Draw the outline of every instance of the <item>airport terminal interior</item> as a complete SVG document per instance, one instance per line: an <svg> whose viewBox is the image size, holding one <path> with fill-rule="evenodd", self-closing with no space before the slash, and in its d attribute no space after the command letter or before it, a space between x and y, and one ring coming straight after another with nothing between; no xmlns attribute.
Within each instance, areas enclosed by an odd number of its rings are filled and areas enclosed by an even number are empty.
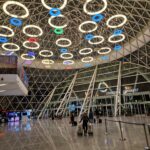
<svg viewBox="0 0 150 150"><path fill-rule="evenodd" d="M150 0L0 0L0 150L103 150L150 150Z"/></svg>

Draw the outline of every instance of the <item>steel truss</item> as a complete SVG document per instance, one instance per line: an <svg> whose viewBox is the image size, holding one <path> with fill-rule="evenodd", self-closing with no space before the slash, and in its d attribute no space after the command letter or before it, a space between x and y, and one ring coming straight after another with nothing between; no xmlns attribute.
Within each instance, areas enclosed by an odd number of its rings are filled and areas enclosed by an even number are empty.
<svg viewBox="0 0 150 150"><path fill-rule="evenodd" d="M72 80L72 81L69 86L68 89L65 94L62 100L61 101L61 102L56 112L56 116L63 115L64 115L65 111L66 111L67 105L70 99L73 89L77 76L78 72L76 72L73 79Z"/></svg>
<svg viewBox="0 0 150 150"><path fill-rule="evenodd" d="M88 88L86 92L84 100L79 114L79 120L80 120L82 113L87 112L89 113L87 114L89 114L91 106L92 106L93 98L93 94L95 82L96 77L97 73L97 68L99 67L96 66L92 77Z"/></svg>

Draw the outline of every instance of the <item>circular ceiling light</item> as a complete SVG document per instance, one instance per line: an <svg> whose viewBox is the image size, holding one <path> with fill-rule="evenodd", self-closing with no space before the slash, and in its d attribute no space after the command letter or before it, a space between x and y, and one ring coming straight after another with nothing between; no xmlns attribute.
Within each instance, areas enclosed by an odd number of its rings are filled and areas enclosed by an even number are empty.
<svg viewBox="0 0 150 150"><path fill-rule="evenodd" d="M38 37L42 35L43 33L42 29L38 26L34 25L25 25L27 26L23 27L23 32L26 36L33 37ZM25 30L29 28L34 28L39 30L40 32L38 35L30 34L26 32L27 31Z"/></svg>
<svg viewBox="0 0 150 150"><path fill-rule="evenodd" d="M64 30L61 28L56 28L54 31L55 34L60 35L64 33Z"/></svg>
<svg viewBox="0 0 150 150"><path fill-rule="evenodd" d="M66 38L61 38L56 41L56 45L60 47L68 47L72 44L71 40L70 40ZM65 44L63 45L59 43L61 41L67 41L68 43L69 44Z"/></svg>
<svg viewBox="0 0 150 150"><path fill-rule="evenodd" d="M74 64L74 61L72 60L64 60L63 63L65 65L70 65Z"/></svg>
<svg viewBox="0 0 150 150"><path fill-rule="evenodd" d="M95 23L99 23L103 18L104 20L104 16L101 14L97 14L93 16L92 17L92 21L97 22Z"/></svg>
<svg viewBox="0 0 150 150"><path fill-rule="evenodd" d="M4 3L3 8L4 12L8 15L15 18L25 18L29 16L29 11L26 6L21 3L20 3L16 1L8 1ZM20 16L16 15L13 14L7 11L8 4L9 5L17 5L23 8L24 9L26 13L25 14Z"/></svg>
<svg viewBox="0 0 150 150"><path fill-rule="evenodd" d="M117 15L115 15L109 18L106 23L109 28L117 28L123 26L127 21L127 17L125 15L119 14ZM123 22L117 25L110 25L110 21L113 19L116 18L114 19L119 18L123 18Z"/></svg>
<svg viewBox="0 0 150 150"><path fill-rule="evenodd" d="M19 51L20 49L20 48L17 44L11 43L4 43L3 45L2 43L2 48L7 51ZM5 47L9 45L9 46L13 46L17 48L12 48L14 49L10 48L12 49Z"/></svg>
<svg viewBox="0 0 150 150"><path fill-rule="evenodd" d="M84 48L82 49L78 52L82 55L86 55L92 53L94 51L90 48Z"/></svg>
<svg viewBox="0 0 150 150"><path fill-rule="evenodd" d="M49 10L53 8L49 6L45 3L45 0L41 0L42 5ZM57 8L61 10L64 9L67 4L67 0L64 0L64 2L60 8Z"/></svg>
<svg viewBox="0 0 150 150"><path fill-rule="evenodd" d="M121 42L125 39L125 35L124 34L114 35L113 33L113 35L109 37L108 41L111 43L116 43ZM123 37L121 39L117 40L111 40L115 37L119 37L117 36Z"/></svg>
<svg viewBox="0 0 150 150"><path fill-rule="evenodd" d="M49 12L49 13L51 16L55 16L55 17L60 15L61 13L60 9L56 8L52 8Z"/></svg>
<svg viewBox="0 0 150 150"><path fill-rule="evenodd" d="M105 12L105 10L107 7L107 0L102 0L104 4L104 7L100 10L95 12L91 12L87 10L87 7L88 3L92 1L93 0L87 0L84 5L83 8L84 12L89 15L94 15L102 13L104 10Z"/></svg>
<svg viewBox="0 0 150 150"><path fill-rule="evenodd" d="M111 48L107 47L102 47L104 48L100 48L97 52L99 52L97 53L103 55L107 54L111 52ZM103 50L107 50L108 51L103 51Z"/></svg>
<svg viewBox="0 0 150 150"><path fill-rule="evenodd" d="M93 57L85 57L80 60L85 63L92 62L93 61Z"/></svg>
<svg viewBox="0 0 150 150"><path fill-rule="evenodd" d="M33 56L29 56L28 54L22 54L21 57L23 60L31 60L29 61L35 60L35 56L31 55ZM26 58L27 56L28 58ZM30 57L31 58L29 58L29 57Z"/></svg>
<svg viewBox="0 0 150 150"><path fill-rule="evenodd" d="M90 40L87 42L90 44L97 45L98 44L102 44L100 43L104 42L104 37L102 36L95 36ZM95 38L99 38L101 40L97 42L94 42L90 41L94 39Z"/></svg>
<svg viewBox="0 0 150 150"><path fill-rule="evenodd" d="M73 58L73 54L71 53L63 53L59 56L64 59L69 59ZM66 55L67 55L67 56L66 57ZM68 57L68 55L69 55L69 56Z"/></svg>
<svg viewBox="0 0 150 150"><path fill-rule="evenodd" d="M0 43L4 43L8 42L8 38L4 37L0 37Z"/></svg>
<svg viewBox="0 0 150 150"><path fill-rule="evenodd" d="M92 21L86 21L82 23L79 25L79 31L83 33L89 33L94 31L97 30L98 26L96 22ZM82 26L87 24L92 24L96 26L92 29L87 31L82 29Z"/></svg>
<svg viewBox="0 0 150 150"><path fill-rule="evenodd" d="M10 37L14 36L14 33L12 29L6 26L1 25L0 28L3 28L8 30L12 33L7 35L8 34L0 34L0 36L6 37Z"/></svg>
<svg viewBox="0 0 150 150"><path fill-rule="evenodd" d="M28 49L39 49L40 47L39 43L37 42L33 42L36 46L37 47L33 47L27 46L28 43L32 43L28 41L24 41L26 42L23 42L23 46Z"/></svg>
<svg viewBox="0 0 150 150"><path fill-rule="evenodd" d="M5 86L7 84L0 84L0 86Z"/></svg>
<svg viewBox="0 0 150 150"><path fill-rule="evenodd" d="M67 27L68 23L65 24L61 26L57 26L53 24L52 25L52 21L51 23L52 19L56 17L56 16L51 16L48 21L49 25L53 27L54 28L63 28ZM66 16L62 15L57 16L59 17L65 18L64 17Z"/></svg>
<svg viewBox="0 0 150 150"><path fill-rule="evenodd" d="M11 18L9 21L11 25L18 27L21 27L23 23L22 20L21 20L17 18Z"/></svg>
<svg viewBox="0 0 150 150"><path fill-rule="evenodd" d="M100 82L98 86L98 90L99 88L100 92L104 93L107 92L107 91L109 87L105 82ZM102 85L104 86L106 87L102 87Z"/></svg>
<svg viewBox="0 0 150 150"><path fill-rule="evenodd" d="M94 35L92 34L88 34L86 35L85 36L85 40L89 40L93 39Z"/></svg>
<svg viewBox="0 0 150 150"><path fill-rule="evenodd" d="M45 57L49 57L53 56L53 52L48 50L41 50L39 53L40 56ZM44 53L50 53L48 54L42 54Z"/></svg>
<svg viewBox="0 0 150 150"><path fill-rule="evenodd" d="M47 59L43 59L42 62L42 63L46 65L50 64L54 64L54 61L52 60Z"/></svg>

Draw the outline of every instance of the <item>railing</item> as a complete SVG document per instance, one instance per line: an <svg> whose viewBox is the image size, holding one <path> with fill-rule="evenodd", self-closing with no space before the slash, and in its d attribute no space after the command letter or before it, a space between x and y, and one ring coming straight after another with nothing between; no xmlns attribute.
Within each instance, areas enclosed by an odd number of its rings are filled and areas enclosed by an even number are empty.
<svg viewBox="0 0 150 150"><path fill-rule="evenodd" d="M128 124L132 125L143 126L144 134L146 143L146 147L145 145L144 150L150 150L149 139L148 141L148 136L147 132L146 127L148 127L149 133L150 135L150 124L148 125L147 125L144 123L139 123L127 122L118 120L117 122L117 120L113 120L105 119L105 133L108 134L109 134L108 129L108 122L115 122L119 124L120 136L121 138L120 139L121 141L125 141L126 139L123 134L122 125L123 124Z"/></svg>

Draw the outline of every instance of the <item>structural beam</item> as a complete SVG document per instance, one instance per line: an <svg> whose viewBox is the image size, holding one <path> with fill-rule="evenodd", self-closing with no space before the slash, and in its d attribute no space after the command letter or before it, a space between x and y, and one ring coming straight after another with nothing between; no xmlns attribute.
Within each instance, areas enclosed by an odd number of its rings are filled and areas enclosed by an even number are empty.
<svg viewBox="0 0 150 150"><path fill-rule="evenodd" d="M56 112L56 116L61 115L63 115L64 114L66 109L66 105L68 104L70 97L72 93L73 89L76 79L78 72L74 75L74 77L69 86L68 89L65 94Z"/></svg>
<svg viewBox="0 0 150 150"><path fill-rule="evenodd" d="M37 119L38 119L42 118L40 117L44 115L46 110L50 103L54 93L56 89L56 87L49 93L51 93L48 98L45 104L44 105L44 106L41 111L40 114L39 114Z"/></svg>
<svg viewBox="0 0 150 150"><path fill-rule="evenodd" d="M84 100L79 114L79 119L77 120L80 120L82 113L87 112L89 114L90 109L93 101L93 94L95 82L97 73L97 68L99 67L96 66L93 74L88 88L86 92Z"/></svg>
<svg viewBox="0 0 150 150"><path fill-rule="evenodd" d="M114 114L115 118L117 115L121 115L121 69L122 63L120 60L118 71L118 78L117 85L117 89L115 97L115 104Z"/></svg>

